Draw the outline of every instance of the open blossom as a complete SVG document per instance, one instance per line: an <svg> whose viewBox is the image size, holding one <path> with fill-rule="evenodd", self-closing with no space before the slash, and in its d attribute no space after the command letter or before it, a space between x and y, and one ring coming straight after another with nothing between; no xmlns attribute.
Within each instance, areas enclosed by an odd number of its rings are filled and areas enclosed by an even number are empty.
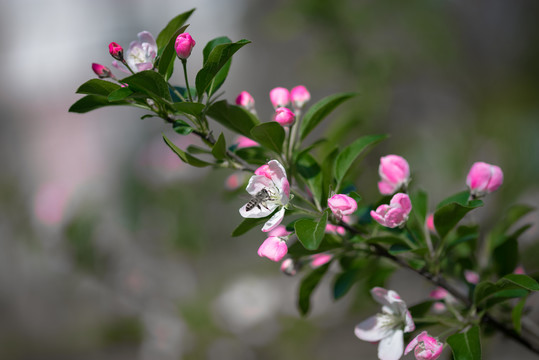
<svg viewBox="0 0 539 360"><path fill-rule="evenodd" d="M196 44L196 43L189 33L183 33L177 36L175 43L175 48L177 55L180 59L187 59L191 54L193 48Z"/></svg>
<svg viewBox="0 0 539 360"><path fill-rule="evenodd" d="M382 305L382 312L365 320L355 327L355 334L359 339L370 342L379 342L378 349L378 358L381 360L399 360L403 353L404 345L403 334L415 330L415 325L405 303L395 291L377 287L370 290L374 300Z"/></svg>
<svg viewBox="0 0 539 360"><path fill-rule="evenodd" d="M290 91L290 98L294 109L299 109L303 108L304 104L310 100L310 95L309 91L305 88L305 86L300 85L295 87Z"/></svg>
<svg viewBox="0 0 539 360"><path fill-rule="evenodd" d="M467 176L466 183L470 190L473 197L481 197L498 189L503 184L503 173L500 167L482 162L475 162L472 166Z"/></svg>
<svg viewBox="0 0 539 360"><path fill-rule="evenodd" d="M343 218L344 215L350 215L354 213L357 209L357 203L354 199L349 196L342 194L336 194L328 199L328 205L333 213L339 220Z"/></svg>
<svg viewBox="0 0 539 360"><path fill-rule="evenodd" d="M427 331L423 331L410 342L405 349L404 356L413 350L416 360L433 360L438 359L441 354L443 350L443 344L436 339L428 335Z"/></svg>
<svg viewBox="0 0 539 360"><path fill-rule="evenodd" d="M129 47L124 56L125 60L132 71L137 72L154 69L153 63L157 55L157 44L152 34L147 31L143 31L137 34L139 40L131 42ZM113 66L126 73L130 73L124 65L113 60Z"/></svg>
<svg viewBox="0 0 539 360"><path fill-rule="evenodd" d="M288 105L290 101L290 94L288 90L288 89L281 87L276 87L270 91L270 100L275 108L277 109L279 107L284 107Z"/></svg>
<svg viewBox="0 0 539 360"><path fill-rule="evenodd" d="M252 198L249 202L240 208L240 215L246 218L260 218L265 217L271 214L277 209L274 215L263 226L262 231L267 232L271 231L279 225L284 217L285 211L285 207L288 203L290 196L290 186L286 176L286 173L282 165L276 160L272 160L268 162L267 174L263 175L253 175L250 179L246 189Z"/></svg>
<svg viewBox="0 0 539 360"><path fill-rule="evenodd" d="M288 249L286 243L286 238L274 236L270 236L261 245L258 250L258 255L261 257L266 257L271 260L277 262L281 260L287 253Z"/></svg>
<svg viewBox="0 0 539 360"><path fill-rule="evenodd" d="M394 228L403 225L408 219L409 213L411 212L412 206L409 196L403 193L397 193L392 198L389 205L384 204L379 206L376 210L370 212L372 218L383 226L390 228Z"/></svg>
<svg viewBox="0 0 539 360"><path fill-rule="evenodd" d="M410 172L408 163L403 157L396 155L388 155L380 158L379 173L381 180L378 184L380 193L384 195L390 195L394 193L409 182Z"/></svg>

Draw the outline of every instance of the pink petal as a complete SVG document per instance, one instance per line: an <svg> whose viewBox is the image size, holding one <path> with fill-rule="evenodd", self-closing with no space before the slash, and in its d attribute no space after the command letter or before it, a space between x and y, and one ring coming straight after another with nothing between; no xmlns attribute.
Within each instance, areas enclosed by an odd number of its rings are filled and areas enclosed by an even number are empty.
<svg viewBox="0 0 539 360"><path fill-rule="evenodd" d="M268 162L268 164L269 168L272 173L272 179L275 179L274 182L277 183L275 180L278 180L280 183L282 178L286 178L286 172L284 168L280 163L280 162L276 160L272 160Z"/></svg>
<svg viewBox="0 0 539 360"><path fill-rule="evenodd" d="M259 175L255 175L250 178L248 185L247 184L246 190L250 195L254 196L259 193L262 189L272 188L274 186L272 181L266 177L264 176Z"/></svg>
<svg viewBox="0 0 539 360"><path fill-rule="evenodd" d="M271 260L276 262L281 260L286 254L288 249L285 241L278 237L268 237L261 245L258 250L258 255L262 257L266 257Z"/></svg>
<svg viewBox="0 0 539 360"><path fill-rule="evenodd" d="M406 355L411 351L418 345L419 341L418 337L426 333L426 331L423 331L410 342L406 347L404 351L404 355Z"/></svg>
<svg viewBox="0 0 539 360"><path fill-rule="evenodd" d="M378 183L379 192L383 195L390 195L394 193L397 189L397 186L386 181L383 180L379 182Z"/></svg>

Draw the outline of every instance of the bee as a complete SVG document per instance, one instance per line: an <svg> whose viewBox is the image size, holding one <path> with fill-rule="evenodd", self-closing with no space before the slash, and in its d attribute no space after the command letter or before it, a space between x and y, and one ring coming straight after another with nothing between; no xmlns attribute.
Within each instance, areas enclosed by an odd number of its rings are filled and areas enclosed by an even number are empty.
<svg viewBox="0 0 539 360"><path fill-rule="evenodd" d="M247 212L251 210L255 207L256 207L261 210L261 206L262 206L267 209L266 205L265 207L265 202L270 199L270 193L266 190L268 189L262 189L256 194L252 197L250 201L246 204L245 209Z"/></svg>

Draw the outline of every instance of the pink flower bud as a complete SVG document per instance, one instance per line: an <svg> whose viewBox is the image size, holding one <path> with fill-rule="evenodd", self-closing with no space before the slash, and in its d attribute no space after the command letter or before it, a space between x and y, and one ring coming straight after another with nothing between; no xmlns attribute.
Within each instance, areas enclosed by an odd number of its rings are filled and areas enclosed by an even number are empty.
<svg viewBox="0 0 539 360"><path fill-rule="evenodd" d="M283 107L284 107L288 105L290 100L290 96L289 92L286 88L280 87L276 87L270 91L270 99L274 107L274 108Z"/></svg>
<svg viewBox="0 0 539 360"><path fill-rule="evenodd" d="M430 292L429 297L430 297L436 300L441 300L445 299L448 295L448 291L441 287L437 287L436 289Z"/></svg>
<svg viewBox="0 0 539 360"><path fill-rule="evenodd" d="M180 59L187 59L190 55L192 50L196 43L189 33L181 33L177 38L175 44L175 48L177 55Z"/></svg>
<svg viewBox="0 0 539 360"><path fill-rule="evenodd" d="M525 271L525 270L522 265L520 265L516 267L513 272L515 274L526 274Z"/></svg>
<svg viewBox="0 0 539 360"><path fill-rule="evenodd" d="M428 335L427 331L423 331L410 342L407 346L403 354L406 355L414 349L414 353L416 360L434 360L438 358L441 354L443 350L443 344L436 339Z"/></svg>
<svg viewBox="0 0 539 360"><path fill-rule="evenodd" d="M406 186L409 181L410 172L408 163L405 159L397 155L388 155L380 158L379 173L381 180L378 184L380 193L384 195L390 195L399 190L402 186Z"/></svg>
<svg viewBox="0 0 539 360"><path fill-rule="evenodd" d="M255 141L251 139L244 136L239 136L236 140L237 145L236 149L246 148L249 147L259 146L259 144Z"/></svg>
<svg viewBox="0 0 539 360"><path fill-rule="evenodd" d="M342 194L336 194L331 197L328 201L328 205L331 210L336 217L340 220L345 215L349 215L353 213L357 210L357 205L356 201L352 198L346 195Z"/></svg>
<svg viewBox="0 0 539 360"><path fill-rule="evenodd" d="M313 268L317 268L327 263L331 260L333 256L329 254L321 253L319 254L315 254L311 256L311 265Z"/></svg>
<svg viewBox="0 0 539 360"><path fill-rule="evenodd" d="M285 107L278 107L274 115L274 120L280 124L280 125L285 126L291 125L295 120L295 115L292 111Z"/></svg>
<svg viewBox="0 0 539 360"><path fill-rule="evenodd" d="M464 272L464 276L467 282L468 282L475 285L479 283L480 278L478 273L470 270L465 270Z"/></svg>
<svg viewBox="0 0 539 360"><path fill-rule="evenodd" d="M261 245L258 250L258 255L261 257L266 257L271 260L277 262L281 260L287 253L288 249L287 248L286 241L279 237L270 236Z"/></svg>
<svg viewBox="0 0 539 360"><path fill-rule="evenodd" d="M426 223L427 227L430 232L436 232L434 224L434 214L430 214L427 216Z"/></svg>
<svg viewBox="0 0 539 360"><path fill-rule="evenodd" d="M481 197L498 189L503 184L503 173L500 167L482 162L475 162L472 166L467 176L466 183L470 190L472 197Z"/></svg>
<svg viewBox="0 0 539 360"><path fill-rule="evenodd" d="M283 237L287 237L291 233L287 231L285 226L284 225L280 225L268 232L268 235L270 236Z"/></svg>
<svg viewBox="0 0 539 360"><path fill-rule="evenodd" d="M297 272L297 265L292 258L288 258L284 260L281 264L280 271L289 276L294 276Z"/></svg>
<svg viewBox="0 0 539 360"><path fill-rule="evenodd" d="M123 61L123 49L120 45L115 42L111 42L109 45L109 51L112 57L117 60L119 61Z"/></svg>
<svg viewBox="0 0 539 360"><path fill-rule="evenodd" d="M226 180L225 185L228 190L234 190L238 188L241 185L240 176L239 174L231 174Z"/></svg>
<svg viewBox="0 0 539 360"><path fill-rule="evenodd" d="M376 210L370 212L372 218L382 225L389 228L393 228L401 226L407 221L410 211L411 213L412 205L409 196L403 193L397 193L392 198L389 205L380 205Z"/></svg>
<svg viewBox="0 0 539 360"><path fill-rule="evenodd" d="M110 69L103 65L95 63L92 63L92 69L96 75L100 78L107 78L111 77L112 73L111 73Z"/></svg>
<svg viewBox="0 0 539 360"><path fill-rule="evenodd" d="M325 230L326 233L334 234L343 236L346 232L345 228L341 226L331 224L327 224Z"/></svg>
<svg viewBox="0 0 539 360"><path fill-rule="evenodd" d="M243 91L237 96L236 101L236 105L240 106L250 111L254 110L255 103L254 99L251 95L251 94L246 91Z"/></svg>
<svg viewBox="0 0 539 360"><path fill-rule="evenodd" d="M310 94L306 88L304 86L300 85L293 88L290 93L290 97L291 99L292 105L295 109L299 109L303 108L304 104L310 100Z"/></svg>

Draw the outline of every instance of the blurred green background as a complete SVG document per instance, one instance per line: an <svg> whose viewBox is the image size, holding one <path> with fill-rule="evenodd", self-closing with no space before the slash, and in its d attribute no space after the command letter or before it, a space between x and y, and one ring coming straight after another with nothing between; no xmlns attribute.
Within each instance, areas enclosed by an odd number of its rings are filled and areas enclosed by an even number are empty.
<svg viewBox="0 0 539 360"><path fill-rule="evenodd" d="M428 190L432 207L443 198L465 187L465 176L473 161L483 161L499 165L505 171L504 187L486 199L486 206L472 215L488 229L512 203L539 204L539 3L535 1L319 0L273 1L251 0L193 1L89 0L9 1L1 3L0 40L3 51L0 141L0 359L335 359L376 358L376 346L355 339L353 327L377 308L362 285L337 302L332 302L329 277L317 290L312 315L302 320L294 308L298 278L288 278L279 273L278 265L255 255L264 237L257 230L237 239L229 236L241 219L237 211L246 198L224 188L229 171L189 168L174 157L161 140L162 132L184 147L197 140L175 134L158 119L139 120L143 112L128 108L107 108L83 115L66 113L69 106L80 97L74 93L79 84L92 77L91 62L111 64L106 45L113 40L126 47L144 29L156 35L174 15L197 6L189 31L198 43L189 62L192 79L202 60L201 51L207 41L222 35L254 42L237 53L224 89L226 99L232 102L240 91L248 90L255 98L260 119L269 121L272 111L268 93L274 87L304 85L311 91L313 102L338 91L359 91L361 95L347 104L326 121L318 134L325 132L332 141L344 144L363 134L388 133L392 136L367 156L357 172L356 187L366 202L377 200L378 157L392 153L406 157L413 171L413 185ZM519 243L524 267L530 275L539 272L538 216L535 212L523 220L534 224ZM425 297L432 287L407 273L399 272L387 283L411 305ZM483 343L485 359L535 358L509 340L496 336ZM529 299L536 307L528 316L538 323L537 298ZM171 82L183 83L178 72Z"/></svg>

